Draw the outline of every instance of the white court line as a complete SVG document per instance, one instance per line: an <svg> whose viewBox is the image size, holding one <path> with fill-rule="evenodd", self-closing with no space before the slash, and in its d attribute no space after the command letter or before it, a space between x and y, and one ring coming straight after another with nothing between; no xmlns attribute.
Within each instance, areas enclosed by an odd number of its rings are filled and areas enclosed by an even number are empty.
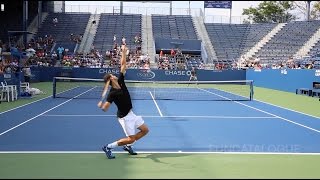
<svg viewBox="0 0 320 180"><path fill-rule="evenodd" d="M74 97L73 98L66 101L46 111L45 111L42 113L38 115L23 122L5 131L1 133L0 132L0 136L7 133L8 132L28 122L48 112L68 102L79 96L81 96L83 94L87 93L87 92L92 90L93 88L90 89Z"/></svg>
<svg viewBox="0 0 320 180"><path fill-rule="evenodd" d="M320 117L317 117L313 115L308 114L294 110L283 107L276 105L266 102L255 99L255 101L256 101L267 104L273 106L287 110L297 113L298 113L309 116L315 118L320 119Z"/></svg>
<svg viewBox="0 0 320 180"><path fill-rule="evenodd" d="M232 102L234 102L241 105L245 106L258 111L265 113L278 118L286 121L297 125L311 130L316 132L320 133L320 130L315 129L305 125L292 121L282 117L276 115L265 111L259 109L245 104L240 102L234 101ZM198 88L201 90L208 92L208 93L216 95L225 99L232 100L230 99L225 97L212 92L204 89Z"/></svg>
<svg viewBox="0 0 320 180"><path fill-rule="evenodd" d="M22 105L8 110L3 112L0 112L0 115L11 111L25 106L38 102L42 100L47 99L53 96L51 95L52 96L45 97L35 101ZM63 91L57 94L65 93L63 92L69 91L73 89L78 88L76 87L74 88Z"/></svg>
<svg viewBox="0 0 320 180"><path fill-rule="evenodd" d="M255 101L267 104L273 106L287 110L297 113L298 113L309 116L315 118L320 119L320 117L317 117L313 115L308 114L294 110L280 106L276 105L266 102L260 100L254 99L254 101ZM223 91L225 90L217 89L220 91L229 93L231 92ZM235 95L239 96L247 98L247 97L240 95L237 94Z"/></svg>
<svg viewBox="0 0 320 180"><path fill-rule="evenodd" d="M11 111L25 106L35 103L42 100L46 99L50 97L53 97L51 96L47 96L49 97L45 97L43 98L29 103L16 107L3 112L0 112L0 115Z"/></svg>
<svg viewBox="0 0 320 180"><path fill-rule="evenodd" d="M152 94L150 90L149 92L152 98L154 103L155 103L157 109L161 117L163 117L162 113L159 107Z"/></svg>
<svg viewBox="0 0 320 180"><path fill-rule="evenodd" d="M206 151L201 152L191 151L136 151L140 154L228 154L247 155L320 155L320 153L293 153L287 152L215 152L211 151L205 152ZM102 151L0 151L0 154L45 154L49 153L54 154L81 154L103 154L105 153L101 150ZM129 152L119 151L113 151L114 153L119 154L126 154Z"/></svg>
<svg viewBox="0 0 320 180"><path fill-rule="evenodd" d="M145 115L141 115L142 117L161 118L206 118L221 119L219 118L228 119L264 119L277 119L277 117L272 116L268 117L270 116L263 117L265 116L259 116L255 117L251 116L252 117L244 116L155 116ZM66 114L64 115L62 114L58 115L54 115L46 114L41 116L64 117L116 117L116 115L79 115L81 114L75 115L70 115Z"/></svg>

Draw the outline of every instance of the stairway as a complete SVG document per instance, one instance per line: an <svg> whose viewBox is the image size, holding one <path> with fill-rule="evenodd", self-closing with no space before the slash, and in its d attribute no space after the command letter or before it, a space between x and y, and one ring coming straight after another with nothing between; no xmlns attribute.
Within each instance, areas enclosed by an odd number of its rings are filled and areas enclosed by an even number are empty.
<svg viewBox="0 0 320 180"><path fill-rule="evenodd" d="M254 55L273 37L287 24L285 23L280 23L272 30L260 41L248 51L244 54L239 57L245 56L243 57L246 59L253 57L253 55Z"/></svg>
<svg viewBox="0 0 320 180"><path fill-rule="evenodd" d="M89 53L90 51L91 46L93 43L95 35L97 31L98 25L99 27L100 14L92 14L89 19L86 29L81 42L80 46L78 50L78 54L80 52ZM91 23L94 21L95 21L95 24Z"/></svg>

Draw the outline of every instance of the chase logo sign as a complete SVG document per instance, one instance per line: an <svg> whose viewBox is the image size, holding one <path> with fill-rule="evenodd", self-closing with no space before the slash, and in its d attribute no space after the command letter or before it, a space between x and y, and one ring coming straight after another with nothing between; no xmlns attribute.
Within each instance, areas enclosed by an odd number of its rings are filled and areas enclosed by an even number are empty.
<svg viewBox="0 0 320 180"><path fill-rule="evenodd" d="M191 71L177 70L178 71L174 70L170 71L172 70L166 70L165 73L165 75L170 76L170 75L177 76L190 76L191 75Z"/></svg>
<svg viewBox="0 0 320 180"><path fill-rule="evenodd" d="M116 69L99 69L99 73L101 74L101 73L105 74L109 73L114 74L120 74L120 70Z"/></svg>
<svg viewBox="0 0 320 180"><path fill-rule="evenodd" d="M155 73L153 72L149 69L147 70L139 70L137 73L137 77L143 79L153 79L155 77Z"/></svg>

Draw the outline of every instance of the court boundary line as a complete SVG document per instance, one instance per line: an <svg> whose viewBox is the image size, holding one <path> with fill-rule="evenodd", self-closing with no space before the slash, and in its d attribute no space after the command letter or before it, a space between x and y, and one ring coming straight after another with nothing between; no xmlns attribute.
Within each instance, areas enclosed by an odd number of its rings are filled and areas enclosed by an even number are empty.
<svg viewBox="0 0 320 180"><path fill-rule="evenodd" d="M258 117L260 116L253 117L255 116L248 117L244 116L161 116L145 115L141 115L139 116L150 118L210 118L208 119L212 118L213 119L218 118L229 119L227 118L234 119L278 119L278 118L274 116L266 117L268 116L263 117L265 116ZM56 115L45 114L41 116L54 117L116 117L116 115L67 115L60 115L58 114Z"/></svg>
<svg viewBox="0 0 320 180"><path fill-rule="evenodd" d="M137 151L138 154L226 154L247 155L320 155L320 153L306 153L296 152L298 153L290 152L240 152L228 152L208 151ZM0 154L77 154L81 153L86 154L104 154L104 152L102 151L0 151ZM122 151L113 151L113 153L120 154L128 154L128 152Z"/></svg>
<svg viewBox="0 0 320 180"><path fill-rule="evenodd" d="M163 115L156 101L151 92L150 90L149 92L150 94L157 109L161 117L163 117Z"/></svg>
<svg viewBox="0 0 320 180"><path fill-rule="evenodd" d="M309 116L315 118L320 119L320 117L315 116L313 115L298 111L284 107L277 105L271 103L265 102L261 100L255 99L253 96L252 100L255 101L267 104L273 106L277 107L281 109L281 108L287 110L297 113L299 113L303 115ZM220 89L215 89L217 90L228 93L232 94L234 94ZM247 98L247 97L241 95L235 94L235 95ZM281 92L285 92L287 91L283 91ZM267 89L269 88L264 88ZM272 90L274 89L269 89ZM256 85L255 87L257 87Z"/></svg>
<svg viewBox="0 0 320 180"><path fill-rule="evenodd" d="M308 129L316 132L320 133L320 130L315 129L305 125L290 120L279 116L268 112L260 109L258 108L253 107L240 102L235 101L231 101L233 102L250 108L261 112L265 113L283 120L297 125ZM231 100L231 99L225 97L210 91L200 88L199 89L201 90L215 95L226 99Z"/></svg>
<svg viewBox="0 0 320 180"><path fill-rule="evenodd" d="M15 107L11 109L7 110L3 112L0 112L0 115L14 110L28 105L35 103L42 100L47 99L53 96L51 95L52 96L45 97L32 102L26 103L28 104L21 105L17 107Z"/></svg>
<svg viewBox="0 0 320 180"><path fill-rule="evenodd" d="M50 109L39 114L17 125L12 127L12 128L6 130L0 133L0 136L9 132L28 122L34 119L35 119L40 116L60 106L72 100L77 97L82 95L83 94L84 94L93 89L93 88L90 89L74 97L59 104Z"/></svg>
<svg viewBox="0 0 320 180"><path fill-rule="evenodd" d="M53 95L51 95L46 97L45 97L32 102L26 103L28 104L21 105L17 107L15 107L11 109L7 110L3 112L0 112L0 115L6 113L17 109L31 104L38 102L42 100L43 100L47 99L51 97L52 99ZM63 91L57 94L60 94L73 89L78 88L76 87L74 88Z"/></svg>
<svg viewBox="0 0 320 180"><path fill-rule="evenodd" d="M320 117L319 117L312 115L301 112L291 109L280 106L266 102L260 100L256 100L255 98L255 102L256 101L267 104L273 106L287 110L297 113L299 113L303 115L309 116L317 119L320 119Z"/></svg>
<svg viewBox="0 0 320 180"><path fill-rule="evenodd" d="M309 114L295 110L284 107L270 103L260 100L256 99L252 99L255 101L267 104L273 106L287 110L297 113L308 116L315 118L320 119L320 117L319 117ZM47 99L53 96L51 95L52 96L48 96L32 102L22 105L19 106L5 111L4 112L0 112L0 115L14 110L31 104L38 102L42 100ZM64 91L60 93L66 92ZM222 91L224 90L219 90ZM66 91L68 91L67 89ZM59 92L58 94L60 94Z"/></svg>

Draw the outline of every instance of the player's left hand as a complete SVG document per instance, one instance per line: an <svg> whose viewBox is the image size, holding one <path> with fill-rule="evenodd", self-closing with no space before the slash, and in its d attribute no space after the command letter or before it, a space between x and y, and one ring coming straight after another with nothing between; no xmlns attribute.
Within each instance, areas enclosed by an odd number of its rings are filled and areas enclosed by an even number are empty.
<svg viewBox="0 0 320 180"><path fill-rule="evenodd" d="M124 45L123 44L121 48L122 52L127 52L128 49L125 44Z"/></svg>
<svg viewBox="0 0 320 180"><path fill-rule="evenodd" d="M103 111L107 111L108 108L107 103L106 101L102 106L101 108Z"/></svg>
<svg viewBox="0 0 320 180"><path fill-rule="evenodd" d="M102 104L103 105L101 100L98 104L98 107L101 108L102 108Z"/></svg>

